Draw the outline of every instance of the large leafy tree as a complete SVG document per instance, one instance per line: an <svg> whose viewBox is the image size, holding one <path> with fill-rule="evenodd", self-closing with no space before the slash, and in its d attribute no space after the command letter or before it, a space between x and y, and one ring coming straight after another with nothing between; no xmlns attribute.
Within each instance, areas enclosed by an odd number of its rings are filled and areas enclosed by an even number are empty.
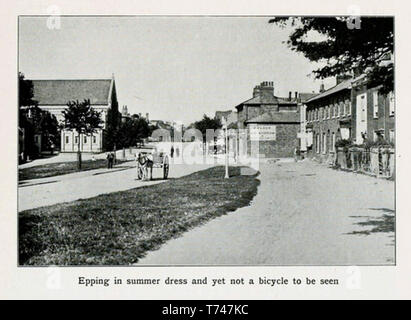
<svg viewBox="0 0 411 320"><path fill-rule="evenodd" d="M203 139L203 152L206 152L205 148L206 144L206 142L211 142L206 140L209 139L212 137L207 137L207 130L210 129L215 130L223 128L221 122L219 118L211 118L204 114L202 119L193 123L190 127L193 127L201 132ZM215 142L216 138L214 135L214 140Z"/></svg>
<svg viewBox="0 0 411 320"><path fill-rule="evenodd" d="M67 104L67 108L62 112L64 117L64 127L67 129L75 130L79 136L78 141L78 150L77 154L78 164L78 169L81 169L81 152L80 148L81 144L81 135L89 135L97 131L97 129L101 128L102 121L100 113L94 109L92 107L89 99L85 99L83 102L75 101L69 101Z"/></svg>
<svg viewBox="0 0 411 320"><path fill-rule="evenodd" d="M119 128L117 136L119 147L125 148L127 147L134 146L143 139L148 137L150 133L149 125L146 119L138 117L131 117L121 124Z"/></svg>
<svg viewBox="0 0 411 320"><path fill-rule="evenodd" d="M293 50L301 53L312 62L326 62L323 66L313 71L314 75L320 79L347 73L362 74L367 74L371 86L382 85L380 92L385 94L393 90L394 84L394 64L392 60L384 59L390 54L394 52L394 21L392 17L356 17L357 21L350 17L276 17L268 21L281 27L291 26L293 30L287 42L289 47Z"/></svg>
<svg viewBox="0 0 411 320"><path fill-rule="evenodd" d="M38 151L35 146L34 137L37 134L41 134L43 138L42 140L42 149L47 149L52 145L50 144L58 145L60 140L59 126L56 117L47 111L43 110L38 107L38 102L34 98L33 84L31 80L26 79L23 73L19 72L18 78L19 78L18 98L19 116L19 126L23 133L24 137L19 145L20 151L24 153L24 156L37 157Z"/></svg>

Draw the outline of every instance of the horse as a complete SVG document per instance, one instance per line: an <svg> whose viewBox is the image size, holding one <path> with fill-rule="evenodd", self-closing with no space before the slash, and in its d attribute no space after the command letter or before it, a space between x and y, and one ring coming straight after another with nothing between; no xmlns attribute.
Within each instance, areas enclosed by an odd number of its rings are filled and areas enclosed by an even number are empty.
<svg viewBox="0 0 411 320"><path fill-rule="evenodd" d="M140 179L146 181L152 180L153 162L153 160L149 158L146 154L139 153L137 159L137 171L138 179Z"/></svg>

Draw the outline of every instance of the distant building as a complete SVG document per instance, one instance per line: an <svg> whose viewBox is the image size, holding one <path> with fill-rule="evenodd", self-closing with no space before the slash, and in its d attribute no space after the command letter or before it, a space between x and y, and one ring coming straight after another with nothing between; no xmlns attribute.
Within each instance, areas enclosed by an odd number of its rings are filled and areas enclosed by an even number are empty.
<svg viewBox="0 0 411 320"><path fill-rule="evenodd" d="M38 107L49 112L55 116L59 122L63 122L64 119L62 111L67 108L68 101L89 99L92 107L101 113L101 117L103 121L103 128L98 130L92 135L79 135L73 130L64 129L61 133L61 152L78 152L78 139L80 139L80 151L85 152L99 152L103 151L103 130L106 124L106 117L110 108L118 108L114 77L111 79L85 80L32 80L33 86L33 100L38 101Z"/></svg>
<svg viewBox="0 0 411 320"><path fill-rule="evenodd" d="M279 97L274 95L274 83L271 81L265 81L255 87L253 91L253 97L236 106L238 113L237 129L246 129L246 136L239 136L239 148L243 150L247 150L247 154L251 156L251 146L253 141L259 141L259 148L257 151L260 157L289 157L294 155L294 151L298 144L297 137L300 126L299 101L297 92L296 91L294 97L290 91L288 97Z"/></svg>
<svg viewBox="0 0 411 320"><path fill-rule="evenodd" d="M129 112L128 111L127 105L125 105L122 107L121 116L121 120L123 123L127 121L127 119L131 119L131 116Z"/></svg>

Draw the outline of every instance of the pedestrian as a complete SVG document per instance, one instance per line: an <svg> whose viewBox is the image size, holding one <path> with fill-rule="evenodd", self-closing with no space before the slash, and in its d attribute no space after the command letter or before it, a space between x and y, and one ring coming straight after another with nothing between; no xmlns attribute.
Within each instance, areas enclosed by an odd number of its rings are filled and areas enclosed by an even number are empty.
<svg viewBox="0 0 411 320"><path fill-rule="evenodd" d="M112 168L113 164L113 155L110 151L107 155L107 168L110 169Z"/></svg>
<svg viewBox="0 0 411 320"><path fill-rule="evenodd" d="M171 146L170 154L171 158L173 158L174 152L174 148L175 147Z"/></svg>

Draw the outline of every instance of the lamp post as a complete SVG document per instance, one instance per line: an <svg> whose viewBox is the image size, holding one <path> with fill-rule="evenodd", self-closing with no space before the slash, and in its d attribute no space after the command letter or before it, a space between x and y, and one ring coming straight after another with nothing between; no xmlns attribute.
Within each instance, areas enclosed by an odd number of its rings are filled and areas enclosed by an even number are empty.
<svg viewBox="0 0 411 320"><path fill-rule="evenodd" d="M229 163L228 154L228 132L227 121L225 117L223 117L222 120L223 127L225 131L225 177L223 178L227 179L229 178L228 167Z"/></svg>

